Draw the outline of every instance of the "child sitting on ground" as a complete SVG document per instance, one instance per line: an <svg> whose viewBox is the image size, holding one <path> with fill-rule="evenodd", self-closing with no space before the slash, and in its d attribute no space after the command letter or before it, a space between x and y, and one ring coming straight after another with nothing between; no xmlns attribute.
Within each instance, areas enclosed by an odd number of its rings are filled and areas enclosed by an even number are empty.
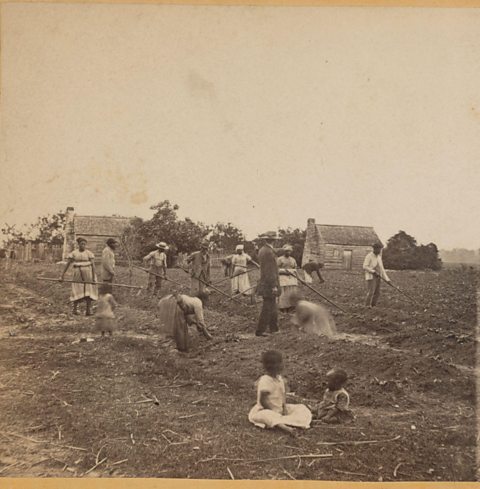
<svg viewBox="0 0 480 489"><path fill-rule="evenodd" d="M306 429L310 426L312 415L308 408L302 404L286 404L286 391L285 382L281 375L283 368L283 361L281 353L272 350L262 354L262 361L266 374L260 377L256 382L257 390L257 402L250 412L248 417L250 422L261 428L272 428L276 427L294 436L294 427Z"/></svg>
<svg viewBox="0 0 480 489"><path fill-rule="evenodd" d="M324 394L323 400L318 404L314 410L314 415L315 419L321 419L324 423L335 424L352 421L355 417L349 407L349 394L343 387L346 383L347 379L347 375L345 371L341 369L332 369L326 374L327 382L327 388Z"/></svg>
<svg viewBox="0 0 480 489"><path fill-rule="evenodd" d="M108 284L102 284L99 289L99 295L95 317L96 329L103 337L107 331L111 337L116 325L116 320L113 312L117 305L117 304L113 296L109 291L111 286Z"/></svg>

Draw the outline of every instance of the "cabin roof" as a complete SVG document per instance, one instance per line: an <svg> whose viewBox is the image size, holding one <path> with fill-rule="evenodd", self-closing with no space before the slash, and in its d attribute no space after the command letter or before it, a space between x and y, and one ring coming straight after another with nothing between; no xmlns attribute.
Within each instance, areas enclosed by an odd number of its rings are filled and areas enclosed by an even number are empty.
<svg viewBox="0 0 480 489"><path fill-rule="evenodd" d="M101 236L116 237L121 236L126 228L131 222L131 218L116 216L85 216L75 215L74 220L74 231L76 235L89 236Z"/></svg>
<svg viewBox="0 0 480 489"><path fill-rule="evenodd" d="M381 242L373 227L363 226L335 225L331 225L317 224L316 227L321 237L326 244L362 246L370 246L377 242Z"/></svg>

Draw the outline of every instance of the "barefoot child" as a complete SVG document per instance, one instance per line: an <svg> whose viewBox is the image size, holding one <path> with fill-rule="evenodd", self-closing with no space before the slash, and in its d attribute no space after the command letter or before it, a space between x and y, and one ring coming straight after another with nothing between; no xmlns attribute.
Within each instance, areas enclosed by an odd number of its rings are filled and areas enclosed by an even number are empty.
<svg viewBox="0 0 480 489"><path fill-rule="evenodd" d="M341 369L332 369L326 374L327 382L327 388L324 394L323 400L316 406L314 413L316 419L321 419L324 423L337 424L354 420L353 412L349 409L349 394L343 387L347 380L347 375L345 371Z"/></svg>
<svg viewBox="0 0 480 489"><path fill-rule="evenodd" d="M249 421L261 428L272 428L276 427L294 436L294 429L291 427L309 428L312 416L308 408L302 404L286 404L285 382L281 375L283 368L283 362L282 355L277 351L267 351L262 356L262 361L266 374L260 377L257 382L257 403L251 410L249 414Z"/></svg>
<svg viewBox="0 0 480 489"><path fill-rule="evenodd" d="M107 331L111 337L116 325L115 316L113 312L117 304L113 297L109 292L109 284L101 284L99 291L99 297L95 317L96 329L103 337Z"/></svg>

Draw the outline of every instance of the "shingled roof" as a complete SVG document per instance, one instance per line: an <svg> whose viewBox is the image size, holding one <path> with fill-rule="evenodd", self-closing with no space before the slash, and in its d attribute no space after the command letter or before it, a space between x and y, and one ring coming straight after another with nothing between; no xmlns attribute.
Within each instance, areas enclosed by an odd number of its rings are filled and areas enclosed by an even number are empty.
<svg viewBox="0 0 480 489"><path fill-rule="evenodd" d="M316 224L317 229L322 239L324 240L326 244L362 246L370 246L376 242L381 242L373 227L357 226L333 225L328 225Z"/></svg>
<svg viewBox="0 0 480 489"><path fill-rule="evenodd" d="M131 218L112 216L85 216L75 215L74 220L74 231L76 235L89 236L109 236L107 237L121 236L126 227L131 223Z"/></svg>

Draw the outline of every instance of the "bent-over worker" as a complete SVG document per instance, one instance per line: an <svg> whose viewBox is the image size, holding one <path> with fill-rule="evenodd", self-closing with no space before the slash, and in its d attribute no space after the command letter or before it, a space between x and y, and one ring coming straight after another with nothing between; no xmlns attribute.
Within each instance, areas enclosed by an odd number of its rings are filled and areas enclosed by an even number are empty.
<svg viewBox="0 0 480 489"><path fill-rule="evenodd" d="M196 297L192 297L185 294L170 294L164 297L159 301L157 310L160 323L160 331L169 336L174 337L178 351L188 351L189 344L188 337L188 326L195 325L198 331L200 332L208 339L212 338L206 326L203 313L203 308L206 304L208 300L208 294L205 292L199 292Z"/></svg>

